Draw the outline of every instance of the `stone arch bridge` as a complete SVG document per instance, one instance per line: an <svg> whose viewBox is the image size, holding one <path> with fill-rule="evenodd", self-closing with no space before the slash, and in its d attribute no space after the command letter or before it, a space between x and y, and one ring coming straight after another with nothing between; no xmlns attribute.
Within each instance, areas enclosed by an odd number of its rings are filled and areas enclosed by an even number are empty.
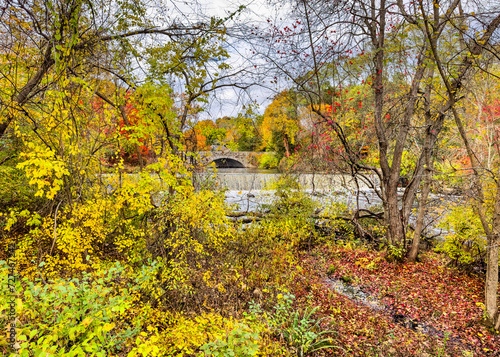
<svg viewBox="0 0 500 357"><path fill-rule="evenodd" d="M223 150L217 150L215 151L204 151L198 152L199 157L198 164L201 164L202 166L206 166L213 162L214 162L217 168L258 168L258 158L265 153L261 152L250 152Z"/></svg>

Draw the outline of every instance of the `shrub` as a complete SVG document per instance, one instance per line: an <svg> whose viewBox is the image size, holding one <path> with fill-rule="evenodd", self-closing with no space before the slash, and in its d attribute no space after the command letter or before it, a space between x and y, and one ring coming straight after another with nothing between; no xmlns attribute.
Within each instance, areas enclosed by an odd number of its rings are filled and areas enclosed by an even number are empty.
<svg viewBox="0 0 500 357"><path fill-rule="evenodd" d="M303 311L294 310L292 307L295 296L287 293L277 295L278 301L271 312L265 314L258 304L251 304L251 312L256 315L261 315L267 322L272 331L286 342L293 349L295 354L299 356L305 356L322 349L336 347L331 344L331 340L323 337L324 335L333 333L335 331L325 331L320 328L320 324L325 319L318 319L313 316L319 307L310 308L308 307Z"/></svg>
<svg viewBox="0 0 500 357"><path fill-rule="evenodd" d="M259 335L250 329L248 325L240 323L238 323L232 330L228 332L225 338L220 338L212 342L207 343L200 348L208 356L222 357L239 356L244 357L257 355L259 348L258 339L259 341Z"/></svg>
<svg viewBox="0 0 500 357"><path fill-rule="evenodd" d="M90 353L96 356L105 356L109 353L117 353L128 349L129 340L138 334L142 322L140 316L136 316L134 324L128 321L127 314L133 303L131 291L123 282L121 278L126 269L118 263L111 268L90 274L86 274L80 279L58 279L46 282L38 281L34 282L24 278L18 285L19 298L17 308L20 329L17 336L20 343L19 356L43 355L66 356L85 356ZM0 265L2 272L2 289L6 291L7 265L1 260ZM2 296L1 305L2 316L6 312L7 298Z"/></svg>
<svg viewBox="0 0 500 357"><path fill-rule="evenodd" d="M278 157L276 157L274 153L265 153L260 158L259 168L269 169L278 167L279 161Z"/></svg>
<svg viewBox="0 0 500 357"><path fill-rule="evenodd" d="M28 180L22 170L7 166L0 166L0 212L6 213L10 209L16 209L20 210L25 209L32 209L40 205L43 201L43 200L35 196L36 189L28 185Z"/></svg>
<svg viewBox="0 0 500 357"><path fill-rule="evenodd" d="M438 244L436 250L446 253L452 260L454 265L463 268L471 268L476 264L484 262L486 241L479 217L474 212L472 206L456 206L450 212L440 223L440 227L447 231L444 241Z"/></svg>
<svg viewBox="0 0 500 357"><path fill-rule="evenodd" d="M162 333L164 343L168 355L191 355L200 349L201 345L210 350L216 350L217 343L212 341L221 341L228 331L232 331L238 324L233 318L225 318L218 314L210 313L204 313L193 318L181 315L177 316L176 321ZM212 342L207 343L207 340Z"/></svg>
<svg viewBox="0 0 500 357"><path fill-rule="evenodd" d="M284 176L275 182L270 184L267 188L275 190L273 202L269 205L264 207L270 211L266 219L261 224L262 228L267 236L274 240L287 242L294 246L300 246L314 242L317 237L317 232L315 231L313 214L314 210L317 206L315 202L302 191L295 177L289 176Z"/></svg>
<svg viewBox="0 0 500 357"><path fill-rule="evenodd" d="M231 317L226 318L216 313L203 313L193 318L183 315L178 315L173 323L161 333L160 337L163 355L191 356L201 351L208 356L255 356L282 355L281 346L269 338L269 328L253 315L245 314L245 318L239 319Z"/></svg>

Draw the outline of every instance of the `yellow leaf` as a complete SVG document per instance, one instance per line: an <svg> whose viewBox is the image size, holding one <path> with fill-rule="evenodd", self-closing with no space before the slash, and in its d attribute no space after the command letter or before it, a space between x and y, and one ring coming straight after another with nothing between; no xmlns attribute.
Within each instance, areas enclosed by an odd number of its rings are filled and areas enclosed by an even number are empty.
<svg viewBox="0 0 500 357"><path fill-rule="evenodd" d="M86 317L81 323L82 325L87 326L91 324L93 320L94 319L90 317Z"/></svg>
<svg viewBox="0 0 500 357"><path fill-rule="evenodd" d="M103 326L103 330L106 332L110 331L111 330L115 327L115 323L107 323Z"/></svg>

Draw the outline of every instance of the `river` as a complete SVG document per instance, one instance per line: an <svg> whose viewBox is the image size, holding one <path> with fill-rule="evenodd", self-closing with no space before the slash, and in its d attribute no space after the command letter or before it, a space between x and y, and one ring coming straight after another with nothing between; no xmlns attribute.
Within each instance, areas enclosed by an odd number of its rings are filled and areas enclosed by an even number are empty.
<svg viewBox="0 0 500 357"><path fill-rule="evenodd" d="M227 169L217 169L216 180L221 187L225 188L226 202L235 205L236 211L258 211L261 205L271 203L275 192L270 186L284 175L274 170L225 168ZM350 175L340 174L302 173L298 174L288 174L296 179L302 189L322 206L341 201L353 209L356 204L356 192L359 192L359 207L364 208L372 207L381 203L380 199L367 183L360 180L357 184ZM203 173L198 176L199 180L209 179L214 173ZM369 175L370 180L378 186L378 178L374 175Z"/></svg>
<svg viewBox="0 0 500 357"><path fill-rule="evenodd" d="M360 178L356 184L352 176L345 174L301 173L299 174L287 174L296 178L302 188L311 198L317 202L320 208L324 208L334 203L343 203L350 209L374 209L380 211L382 202L372 187ZM233 206L233 210L237 212L259 212L263 205L273 203L275 190L270 189L270 185L284 175L274 170L230 168L218 168L216 174L216 180L219 185L226 189L225 194L226 202ZM429 198L432 201L430 205L435 208L439 205L439 208L428 212L427 223L427 235L435 235L443 232L437 225L445 211L444 207L452 201L456 201L458 197L447 197L431 194ZM369 179L375 187L379 187L379 180L375 174L368 174L364 176ZM213 177L213 173L198 174L198 180L205 180ZM405 189L400 188L397 195L402 198ZM410 218L410 224L416 223L413 214Z"/></svg>

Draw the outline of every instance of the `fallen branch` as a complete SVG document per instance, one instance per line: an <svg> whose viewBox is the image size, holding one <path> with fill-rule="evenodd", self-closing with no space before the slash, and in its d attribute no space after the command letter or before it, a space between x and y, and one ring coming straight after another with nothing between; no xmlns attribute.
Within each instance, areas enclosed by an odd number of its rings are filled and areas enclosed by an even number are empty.
<svg viewBox="0 0 500 357"><path fill-rule="evenodd" d="M236 223L252 223L257 222L263 220L263 218L256 217L250 218L248 217L244 217L246 218L239 218L241 219L236 218L232 218L232 221Z"/></svg>
<svg viewBox="0 0 500 357"><path fill-rule="evenodd" d="M234 217L232 218L251 216L258 217L262 217L266 216L262 213L256 212L247 211L249 212L230 212L226 213L226 216L229 217Z"/></svg>

